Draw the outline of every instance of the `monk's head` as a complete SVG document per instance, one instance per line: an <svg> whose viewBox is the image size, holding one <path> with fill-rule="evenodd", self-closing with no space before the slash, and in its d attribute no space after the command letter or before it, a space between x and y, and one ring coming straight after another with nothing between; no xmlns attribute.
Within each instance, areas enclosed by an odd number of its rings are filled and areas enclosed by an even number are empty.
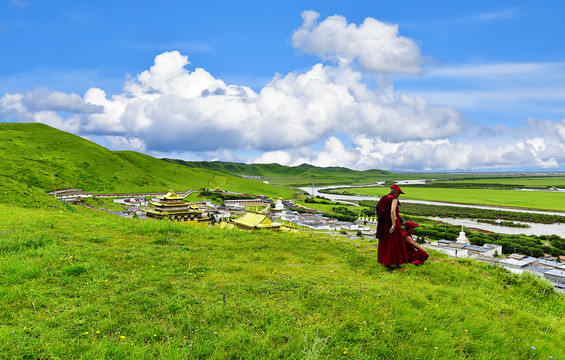
<svg viewBox="0 0 565 360"><path fill-rule="evenodd" d="M404 194L404 193L401 189L397 184L393 184L391 187L391 193L396 196L399 196L400 194Z"/></svg>
<svg viewBox="0 0 565 360"><path fill-rule="evenodd" d="M419 226L420 225L416 223L411 221L407 221L404 225L405 227L405 231L410 232L408 233L412 234L415 232L415 228Z"/></svg>

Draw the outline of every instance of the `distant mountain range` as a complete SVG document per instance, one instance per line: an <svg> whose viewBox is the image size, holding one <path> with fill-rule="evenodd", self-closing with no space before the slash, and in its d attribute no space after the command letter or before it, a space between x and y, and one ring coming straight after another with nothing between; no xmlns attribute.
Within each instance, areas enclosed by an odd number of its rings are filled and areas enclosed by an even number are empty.
<svg viewBox="0 0 565 360"><path fill-rule="evenodd" d="M175 159L162 159L166 161L194 168L207 169L237 176L256 177L281 185L308 186L314 183L318 185L360 183L387 179L395 174L382 170L375 170L357 171L342 167L317 167L312 165L306 164L291 167L277 164L249 164L215 161L211 162L203 161L187 161Z"/></svg>

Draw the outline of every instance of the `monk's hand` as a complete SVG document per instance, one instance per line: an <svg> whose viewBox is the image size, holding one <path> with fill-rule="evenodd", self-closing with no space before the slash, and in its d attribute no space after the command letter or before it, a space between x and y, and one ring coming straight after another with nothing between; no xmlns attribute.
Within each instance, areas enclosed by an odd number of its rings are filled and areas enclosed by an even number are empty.
<svg viewBox="0 0 565 360"><path fill-rule="evenodd" d="M394 232L395 228L394 226L390 228L389 232L392 233Z"/></svg>

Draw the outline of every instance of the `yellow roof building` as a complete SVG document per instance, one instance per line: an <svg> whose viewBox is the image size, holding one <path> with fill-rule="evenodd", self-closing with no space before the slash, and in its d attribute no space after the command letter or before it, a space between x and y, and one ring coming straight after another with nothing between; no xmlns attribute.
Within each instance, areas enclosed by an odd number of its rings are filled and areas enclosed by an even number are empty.
<svg viewBox="0 0 565 360"><path fill-rule="evenodd" d="M247 212L245 215L237 219L233 220L233 222L237 227L245 229L253 230L266 229L275 230L279 230L282 224L275 222L266 215L257 213Z"/></svg>
<svg viewBox="0 0 565 360"><path fill-rule="evenodd" d="M207 223L210 221L209 217L204 217L204 211L199 209L199 207L185 202L182 200L187 196L179 196L171 190L166 195L157 197L157 201L152 201L150 202L153 207L154 208L146 210L147 216L152 218L163 219L165 218L174 221L200 223Z"/></svg>

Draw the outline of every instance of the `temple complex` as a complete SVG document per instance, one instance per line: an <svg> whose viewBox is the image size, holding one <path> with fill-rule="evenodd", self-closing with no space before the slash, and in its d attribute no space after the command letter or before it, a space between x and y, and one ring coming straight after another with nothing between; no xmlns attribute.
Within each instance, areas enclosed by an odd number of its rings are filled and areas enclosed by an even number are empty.
<svg viewBox="0 0 565 360"><path fill-rule="evenodd" d="M207 224L210 220L209 216L207 216L206 211L198 206L184 202L183 199L187 196L179 196L171 190L166 195L157 197L149 203L154 207L146 211L147 217L159 219L169 219L173 221L180 222L203 223Z"/></svg>

